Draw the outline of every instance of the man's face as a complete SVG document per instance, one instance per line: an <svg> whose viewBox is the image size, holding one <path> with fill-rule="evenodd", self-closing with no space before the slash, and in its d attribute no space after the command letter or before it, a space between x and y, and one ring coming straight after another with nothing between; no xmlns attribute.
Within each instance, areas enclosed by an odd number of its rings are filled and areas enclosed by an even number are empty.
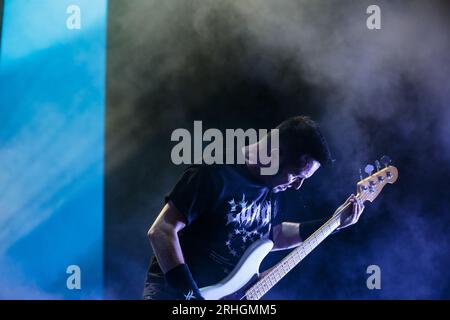
<svg viewBox="0 0 450 320"><path fill-rule="evenodd" d="M301 187L305 179L309 178L318 170L320 166L319 162L311 158L305 161L305 165L301 168L292 167L288 166L280 170L276 175L272 176L270 183L273 187L273 191L274 193L285 191L290 188L293 188L297 190Z"/></svg>

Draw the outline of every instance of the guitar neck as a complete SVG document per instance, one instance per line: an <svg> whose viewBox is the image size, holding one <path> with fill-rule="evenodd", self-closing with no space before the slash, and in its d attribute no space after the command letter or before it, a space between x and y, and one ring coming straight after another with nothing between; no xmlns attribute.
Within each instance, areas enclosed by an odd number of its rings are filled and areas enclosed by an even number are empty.
<svg viewBox="0 0 450 320"><path fill-rule="evenodd" d="M256 282L251 288L246 291L245 298L248 300L258 300L265 294L299 263L323 241L339 227L341 214L347 207L343 208L325 223L309 237L272 268L264 277Z"/></svg>
<svg viewBox="0 0 450 320"><path fill-rule="evenodd" d="M301 261L335 230L339 227L342 213L352 205L348 202L345 206L341 206L329 220L325 223L308 238L271 269L264 277L260 279L251 287L246 292L244 298L251 300L258 300L276 284ZM398 177L398 171L396 167L389 165L390 159L386 156L382 156L381 162L387 166L383 169L379 169L379 162L377 165L377 173L371 174L373 168L368 170L369 177L360 180L357 184L357 188L358 192L356 197L363 202L368 201L373 202L379 194L386 184L391 184L395 183Z"/></svg>

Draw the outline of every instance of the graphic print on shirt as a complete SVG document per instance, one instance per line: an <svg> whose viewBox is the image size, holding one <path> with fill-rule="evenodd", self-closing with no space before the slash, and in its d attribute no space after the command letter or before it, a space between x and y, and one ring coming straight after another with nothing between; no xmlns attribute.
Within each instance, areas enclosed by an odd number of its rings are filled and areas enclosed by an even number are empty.
<svg viewBox="0 0 450 320"><path fill-rule="evenodd" d="M225 244L227 246L229 254L234 257L240 257L250 244L259 239L268 237L271 229L272 207L271 201L264 200L259 203L255 201L248 202L243 193L242 199L236 202L234 198L228 201L229 206L229 210L226 216L228 229L229 229L228 238Z"/></svg>

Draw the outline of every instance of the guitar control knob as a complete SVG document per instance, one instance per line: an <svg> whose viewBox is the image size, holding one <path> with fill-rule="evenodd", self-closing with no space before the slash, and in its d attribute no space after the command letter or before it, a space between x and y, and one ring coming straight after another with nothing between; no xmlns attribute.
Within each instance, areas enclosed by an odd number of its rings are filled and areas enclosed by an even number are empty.
<svg viewBox="0 0 450 320"><path fill-rule="evenodd" d="M387 178L390 179L392 178L392 173L389 171L387 171L386 174Z"/></svg>

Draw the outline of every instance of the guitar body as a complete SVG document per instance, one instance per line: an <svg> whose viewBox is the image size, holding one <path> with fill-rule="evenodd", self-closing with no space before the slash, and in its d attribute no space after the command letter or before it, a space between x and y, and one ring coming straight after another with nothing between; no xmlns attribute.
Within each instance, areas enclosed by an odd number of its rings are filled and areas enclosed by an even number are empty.
<svg viewBox="0 0 450 320"><path fill-rule="evenodd" d="M245 296L245 291L257 281L259 277L259 268L262 261L273 248L273 242L268 239L261 239L254 242L246 251L236 266L228 276L218 283L213 285L201 288L200 291L203 297L207 300L238 300Z"/></svg>

